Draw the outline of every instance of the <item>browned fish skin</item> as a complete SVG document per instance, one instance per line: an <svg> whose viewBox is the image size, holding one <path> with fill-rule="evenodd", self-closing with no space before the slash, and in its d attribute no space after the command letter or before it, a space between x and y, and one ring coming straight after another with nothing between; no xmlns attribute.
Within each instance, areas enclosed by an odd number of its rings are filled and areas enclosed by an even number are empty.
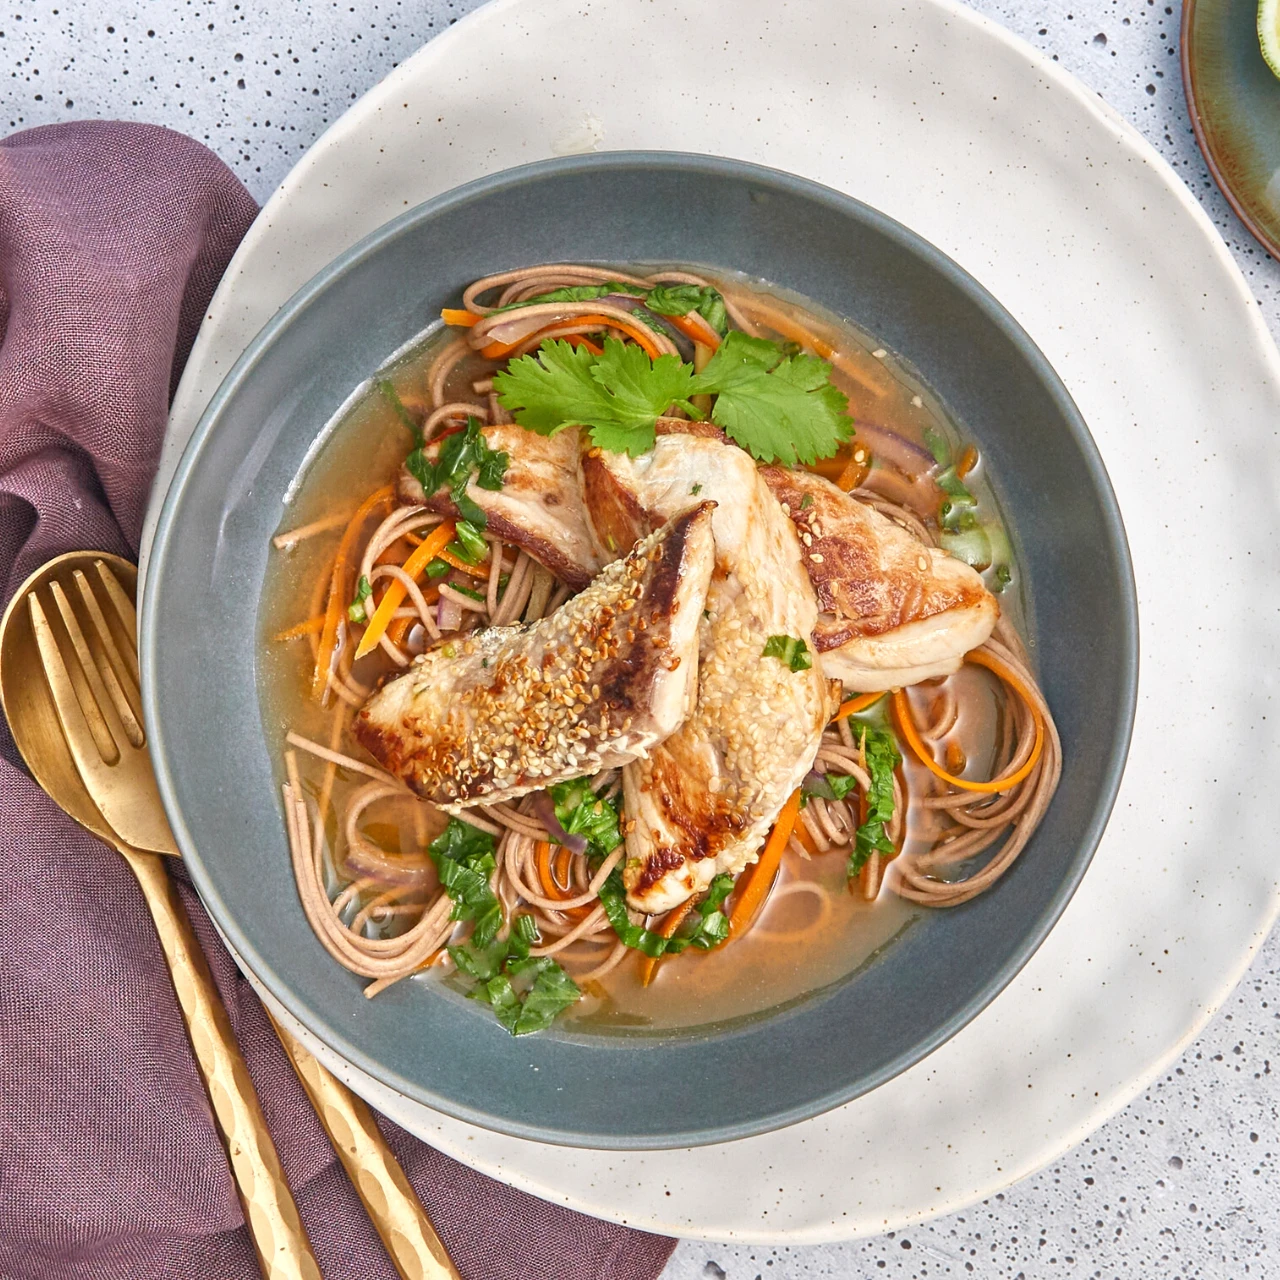
<svg viewBox="0 0 1280 1280"><path fill-rule="evenodd" d="M812 637L827 674L842 680L850 691L876 690L909 684L956 670L966 652L986 642L999 615L998 604L975 570L939 549L927 547L907 531L821 477L779 467L765 467L759 472L794 524L802 542L804 563L822 611Z"/></svg>
<svg viewBox="0 0 1280 1280"><path fill-rule="evenodd" d="M424 797L449 809L504 800L569 779L622 765L645 754L679 726L689 714L697 684L699 626L713 566L712 502L705 502L667 523L548 618L527 627L493 627L426 653L410 672L387 683L356 713L355 737L380 763Z"/></svg>
<svg viewBox="0 0 1280 1280"><path fill-rule="evenodd" d="M613 556L599 558L594 547L583 507L579 461L579 433L571 427L548 438L511 423L483 426L480 431L490 448L508 453L509 461L501 490L486 490L472 482L466 493L485 512L490 533L526 551L573 591L581 591ZM397 482L398 499L406 505L425 505L432 511L456 517L458 512L447 492L441 491L424 500L422 485L404 466Z"/></svg>

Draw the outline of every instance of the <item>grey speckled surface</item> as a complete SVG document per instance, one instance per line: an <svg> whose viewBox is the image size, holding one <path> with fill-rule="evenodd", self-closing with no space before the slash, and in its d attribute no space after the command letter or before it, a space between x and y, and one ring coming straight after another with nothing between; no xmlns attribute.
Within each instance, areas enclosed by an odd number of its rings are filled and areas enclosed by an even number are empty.
<svg viewBox="0 0 1280 1280"><path fill-rule="evenodd" d="M842 1246L765 1249L682 1243L663 1280L893 1276L908 1280L949 1275L1032 1280L1044 1276L1169 1280L1280 1276L1280 1087L1280 941L1273 935L1241 987L1177 1067L1063 1161L986 1202L921 1228ZM12 129L88 116L136 118L170 125L208 142L263 200L309 143L359 95L425 41L475 6L471 0L324 4L200 3L195 0L123 3L19 2L0 18L0 66L9 71L0 125ZM1237 258L1274 334L1280 337L1280 266L1248 237L1212 184L1186 120L1177 59L1178 10L1152 0L1043 0L1019 4L983 0L975 6L1053 56L1135 124L1166 157L1204 204Z"/></svg>

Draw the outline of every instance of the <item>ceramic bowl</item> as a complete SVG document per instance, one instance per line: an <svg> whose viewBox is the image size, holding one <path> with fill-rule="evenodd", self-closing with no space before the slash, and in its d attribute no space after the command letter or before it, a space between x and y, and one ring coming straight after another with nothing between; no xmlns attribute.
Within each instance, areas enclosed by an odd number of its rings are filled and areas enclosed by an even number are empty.
<svg viewBox="0 0 1280 1280"><path fill-rule="evenodd" d="M169 490L153 544L140 633L146 706L158 776L170 818L204 902L251 971L323 1042L383 1083L441 1112L513 1135L569 1145L634 1148L684 1146L748 1136L813 1115L869 1090L927 1054L981 1010L1031 956L1070 898L1102 833L1119 783L1134 711L1138 629L1132 573L1119 512L1098 453L1066 390L1030 339L980 284L916 234L858 201L806 180L736 161L665 153L609 153L541 163L482 179L411 210L345 253L295 295L249 346L207 408ZM795 290L860 323L919 369L986 454L1015 533L1038 667L1062 737L1066 767L1047 818L1015 866L994 890L959 908L926 914L868 967L799 1003L743 1022L636 1040L553 1031L514 1041L480 1008L427 981L403 982L370 1003L360 981L327 956L303 919L290 870L276 774L279 743L267 738L256 689L257 605L283 502L320 430L353 391L473 279L506 266L550 260L677 261L741 270Z"/></svg>

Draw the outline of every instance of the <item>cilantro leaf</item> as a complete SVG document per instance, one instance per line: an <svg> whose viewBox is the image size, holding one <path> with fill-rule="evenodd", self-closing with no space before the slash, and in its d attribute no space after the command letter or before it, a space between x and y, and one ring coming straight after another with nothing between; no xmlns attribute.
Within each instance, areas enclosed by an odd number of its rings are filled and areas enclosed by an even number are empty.
<svg viewBox="0 0 1280 1280"><path fill-rule="evenodd" d="M812 668L812 657L805 641L799 638L782 635L768 637L761 656L777 658L793 672L798 672Z"/></svg>
<svg viewBox="0 0 1280 1280"><path fill-rule="evenodd" d="M728 335L701 375L695 377L693 390L717 395L711 417L728 435L760 461L810 464L835 453L853 434L846 396L829 382L830 365L812 355L784 356L778 345L733 331Z"/></svg>
<svg viewBox="0 0 1280 1280"><path fill-rule="evenodd" d="M694 376L692 367L669 355L652 361L640 347L606 338L603 355L596 357L585 347L574 348L564 341L545 342L535 353L510 361L506 370L494 375L494 388L502 404L511 411L520 425L544 435L552 435L570 424L586 427L597 447L637 455L654 447L656 418L675 405L696 414L687 397Z"/></svg>
<svg viewBox="0 0 1280 1280"><path fill-rule="evenodd" d="M887 826L894 814L893 784L894 769L902 761L892 737L887 732L861 726L862 744L871 785L867 794L867 815L855 833L854 847L849 856L847 872L850 878L858 874L873 852L893 855L896 850L887 833Z"/></svg>

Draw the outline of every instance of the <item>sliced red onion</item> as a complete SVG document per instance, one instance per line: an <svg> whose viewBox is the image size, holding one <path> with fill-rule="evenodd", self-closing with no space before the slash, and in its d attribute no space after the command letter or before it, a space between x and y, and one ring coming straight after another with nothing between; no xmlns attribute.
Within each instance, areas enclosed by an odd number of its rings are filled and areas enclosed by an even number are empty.
<svg viewBox="0 0 1280 1280"><path fill-rule="evenodd" d="M824 774L815 769L809 771L802 782L802 790L826 799L835 800L835 794L827 780Z"/></svg>
<svg viewBox="0 0 1280 1280"><path fill-rule="evenodd" d="M534 812L552 840L560 844L575 854L585 853L588 842L585 836L566 832L556 816L554 805L550 794L544 791L536 794L533 801Z"/></svg>
<svg viewBox="0 0 1280 1280"><path fill-rule="evenodd" d="M893 430L859 420L856 425L855 443L860 442L867 446L874 457L893 466L915 481L936 468L936 461L932 454L922 446L916 444Z"/></svg>

